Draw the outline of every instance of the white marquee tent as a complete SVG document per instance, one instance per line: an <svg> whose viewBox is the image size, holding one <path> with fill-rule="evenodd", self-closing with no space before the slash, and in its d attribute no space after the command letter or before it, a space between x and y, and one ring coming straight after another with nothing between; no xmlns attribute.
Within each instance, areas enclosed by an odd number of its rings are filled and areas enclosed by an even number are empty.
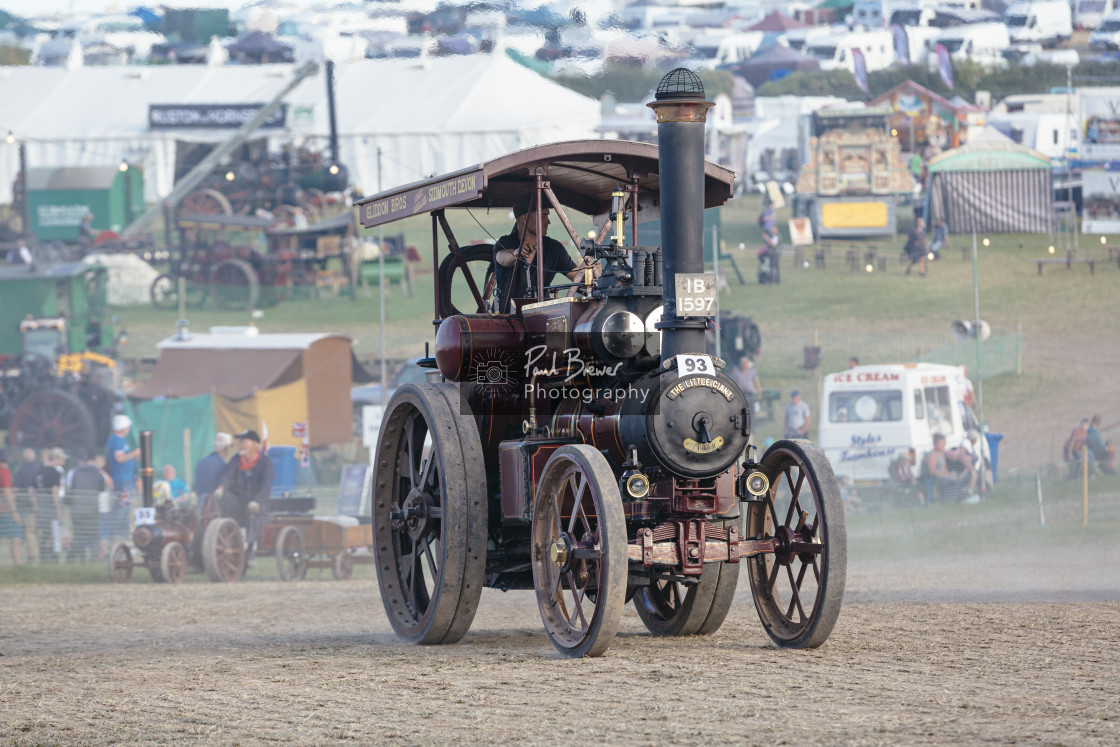
<svg viewBox="0 0 1120 747"><path fill-rule="evenodd" d="M336 67L336 98L341 160L350 169L351 182L367 193L396 186L541 143L594 137L601 116L598 103L551 82L499 54L403 60L365 60ZM33 67L0 67L0 139L7 133L25 143L29 167L112 165L124 160L144 168L149 203L169 193L173 185L176 141L220 143L232 134L232 129L149 129L148 118L150 104L251 104L267 102L293 77L294 65L208 67L183 65L142 67L89 67L73 70ZM288 97L285 127L258 131L257 136L267 133L273 147L317 136L324 148L329 130L324 72L320 72L302 82ZM12 183L18 171L17 147L0 141L0 202L10 202ZM383 172L378 174L378 147Z"/></svg>

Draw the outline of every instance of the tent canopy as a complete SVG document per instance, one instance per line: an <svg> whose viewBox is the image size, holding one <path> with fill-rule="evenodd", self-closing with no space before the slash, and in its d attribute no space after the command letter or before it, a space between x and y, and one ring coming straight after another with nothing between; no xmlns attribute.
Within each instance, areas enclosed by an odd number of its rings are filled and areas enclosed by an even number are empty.
<svg viewBox="0 0 1120 747"><path fill-rule="evenodd" d="M784 31L794 29L807 28L808 24L803 23L776 10L768 14L761 20L747 29L749 31L758 31L771 32Z"/></svg>
<svg viewBox="0 0 1120 747"><path fill-rule="evenodd" d="M335 74L340 160L347 165L354 183L368 193L452 170L535 144L593 137L600 120L600 104L528 70L499 53L422 59L365 60L337 64ZM33 166L114 166L124 159L145 170L148 202L167 194L173 186L176 142L221 143L233 135L233 128L149 128L149 106L155 104L236 105L267 103L292 79L296 64L208 66L88 67L72 70L26 66L6 68L0 78L0 99L12 117L5 125L17 139L26 142L28 163ZM330 124L322 70L302 82L286 99L285 126L258 130L276 149L297 139L316 138L325 146ZM0 149L0 203L10 201L10 186L19 168L15 148ZM408 106L385 104L408 101Z"/></svg>
<svg viewBox="0 0 1120 747"><path fill-rule="evenodd" d="M133 399L151 399L159 397L188 397L209 394L228 403L250 400L242 409L256 413L283 437L294 417L308 422L312 446L348 441L353 436L350 397L352 351L349 337L331 334L196 334L185 340L170 338L159 343L160 356L151 379L129 393ZM287 393L277 397L277 389ZM278 437L272 443L284 443Z"/></svg>
<svg viewBox="0 0 1120 747"><path fill-rule="evenodd" d="M815 58L783 45L775 45L769 49L748 59L732 70L756 88L772 79L773 74L777 71L802 72L814 72L820 70L820 61Z"/></svg>
<svg viewBox="0 0 1120 747"><path fill-rule="evenodd" d="M950 233L986 232L991 233L1048 233L1052 226L1052 190L1050 158L1039 152L1013 143L986 142L968 145L946 151L929 160L929 210L931 223L940 219L945 220Z"/></svg>

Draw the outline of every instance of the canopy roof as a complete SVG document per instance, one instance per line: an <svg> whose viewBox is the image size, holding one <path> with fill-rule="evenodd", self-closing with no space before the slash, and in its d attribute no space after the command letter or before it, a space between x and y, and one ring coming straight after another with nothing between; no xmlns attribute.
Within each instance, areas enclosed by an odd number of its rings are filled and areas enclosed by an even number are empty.
<svg viewBox="0 0 1120 747"><path fill-rule="evenodd" d="M1043 170L1049 172L1052 166L1049 157L1039 151L1013 143L983 142L963 146L946 151L929 160L928 167L929 173L950 172L982 172L1028 170Z"/></svg>
<svg viewBox="0 0 1120 747"><path fill-rule="evenodd" d="M613 189L630 182L632 175L640 179L639 220L655 219L659 214L658 147L652 144L613 140L589 140L549 144L521 150L468 168L380 193L358 203L362 226L369 228L433 210L449 207L510 207L518 197L531 191L535 184L535 170L541 168L553 191L563 205L592 216L603 215L610 210ZM735 172L705 161L705 208L723 205L732 197Z"/></svg>
<svg viewBox="0 0 1120 747"><path fill-rule="evenodd" d="M778 31L783 31L794 29L807 28L808 24L803 23L776 10L768 14L761 20L747 29L750 31L765 31L769 32Z"/></svg>

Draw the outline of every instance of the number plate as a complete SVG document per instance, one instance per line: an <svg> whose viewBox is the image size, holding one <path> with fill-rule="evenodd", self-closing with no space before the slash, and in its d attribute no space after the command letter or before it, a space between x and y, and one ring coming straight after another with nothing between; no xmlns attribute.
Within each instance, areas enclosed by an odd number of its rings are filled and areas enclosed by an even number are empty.
<svg viewBox="0 0 1120 747"><path fill-rule="evenodd" d="M676 355L678 375L680 377L697 374L711 375L715 373L712 357L707 355Z"/></svg>
<svg viewBox="0 0 1120 747"><path fill-rule="evenodd" d="M716 279L714 273L678 273L675 278L676 296L676 312L678 317L702 317L715 316L717 312Z"/></svg>
<svg viewBox="0 0 1120 747"><path fill-rule="evenodd" d="M153 507L140 507L134 509L134 522L136 526L145 525L151 525L156 523L156 509Z"/></svg>

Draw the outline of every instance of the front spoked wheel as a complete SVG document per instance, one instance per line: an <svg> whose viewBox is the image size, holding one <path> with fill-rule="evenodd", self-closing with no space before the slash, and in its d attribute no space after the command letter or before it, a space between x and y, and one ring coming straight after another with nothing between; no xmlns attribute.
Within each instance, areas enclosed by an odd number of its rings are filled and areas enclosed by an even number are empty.
<svg viewBox="0 0 1120 747"><path fill-rule="evenodd" d="M381 595L388 618L397 634L408 642L423 644L453 643L461 639L473 621L484 580L487 531L486 481L481 443L473 418L448 399L457 395L454 385L408 384L397 390L390 403L379 440L373 502L374 547Z"/></svg>
<svg viewBox="0 0 1120 747"><path fill-rule="evenodd" d="M621 499L613 472L602 453L588 445L567 445L556 450L544 468L533 506L531 553L534 583L541 615L546 631L558 651L566 657L599 656L608 648L619 626L625 601L628 569L626 528Z"/></svg>
<svg viewBox="0 0 1120 747"><path fill-rule="evenodd" d="M839 487L832 468L819 447L804 440L781 440L772 445L762 459L762 470L770 480L770 489L762 501L748 503L747 536L757 539L777 538L777 551L752 558L748 564L750 582L759 617L769 636L779 647L814 648L825 642L838 618L846 581L846 529Z"/></svg>

